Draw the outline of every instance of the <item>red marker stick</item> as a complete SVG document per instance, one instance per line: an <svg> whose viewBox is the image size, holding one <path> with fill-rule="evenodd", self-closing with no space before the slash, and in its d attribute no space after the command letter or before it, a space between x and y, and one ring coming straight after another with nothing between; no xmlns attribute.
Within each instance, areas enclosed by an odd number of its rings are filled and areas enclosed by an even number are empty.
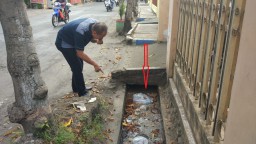
<svg viewBox="0 0 256 144"><path fill-rule="evenodd" d="M147 89L148 83L149 71L148 56L148 44L144 44L144 61L143 68L142 72L143 70L144 83L145 89Z"/></svg>

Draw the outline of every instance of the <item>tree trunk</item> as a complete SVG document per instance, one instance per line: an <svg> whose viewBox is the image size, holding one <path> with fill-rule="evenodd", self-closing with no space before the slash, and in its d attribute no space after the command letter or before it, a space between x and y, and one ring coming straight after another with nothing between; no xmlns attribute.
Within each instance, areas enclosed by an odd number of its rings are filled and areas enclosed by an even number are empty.
<svg viewBox="0 0 256 144"><path fill-rule="evenodd" d="M8 106L8 112L10 121L16 123L21 123L26 133L32 133L38 127L34 124L40 123L42 119L44 124L51 115L51 110L47 100L47 96L48 90L45 84L40 75L41 71L38 57L35 48L33 41L32 29L29 22L25 7L24 0L0 0L0 19L2 26L6 45L7 57L7 62L8 70L12 78L14 88L15 98L15 102Z"/></svg>
<svg viewBox="0 0 256 144"><path fill-rule="evenodd" d="M133 3L133 15L134 17L138 17L138 0L134 0Z"/></svg>
<svg viewBox="0 0 256 144"><path fill-rule="evenodd" d="M133 1L135 0L127 0L127 4L126 8L125 19L123 31L124 34L128 33L131 28L132 28L131 24L132 18L133 5Z"/></svg>

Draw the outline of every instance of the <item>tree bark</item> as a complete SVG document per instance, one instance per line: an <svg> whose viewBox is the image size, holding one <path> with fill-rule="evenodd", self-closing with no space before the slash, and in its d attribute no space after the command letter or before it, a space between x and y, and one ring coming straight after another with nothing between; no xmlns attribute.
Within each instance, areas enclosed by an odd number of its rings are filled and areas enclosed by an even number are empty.
<svg viewBox="0 0 256 144"><path fill-rule="evenodd" d="M133 5L133 1L135 0L127 0L127 4L126 8L125 19L123 31L124 34L128 33L131 28L132 28L131 24L132 18Z"/></svg>
<svg viewBox="0 0 256 144"><path fill-rule="evenodd" d="M133 3L133 15L134 17L138 17L138 0L134 0Z"/></svg>
<svg viewBox="0 0 256 144"><path fill-rule="evenodd" d="M8 106L8 112L10 121L16 123L21 123L26 133L34 132L36 128L35 123L43 119L45 123L51 115L51 110L47 100L47 96L48 90L45 83L42 79L40 75L41 71L38 57L35 48L33 41L32 29L30 25L26 11L25 5L23 0L0 0L0 19L3 30L6 45L7 57L7 62L8 70L12 78L14 88L15 98L15 102Z"/></svg>

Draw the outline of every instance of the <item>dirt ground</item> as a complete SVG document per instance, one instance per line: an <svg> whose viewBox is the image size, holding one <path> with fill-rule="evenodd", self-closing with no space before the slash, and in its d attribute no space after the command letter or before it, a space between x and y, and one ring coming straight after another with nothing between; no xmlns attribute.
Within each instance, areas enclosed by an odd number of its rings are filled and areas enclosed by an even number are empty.
<svg viewBox="0 0 256 144"><path fill-rule="evenodd" d="M143 64L143 46L127 45L126 46L125 37L118 35L115 31L115 20L109 24L109 31L107 35L104 39L104 43L100 46L95 46L95 44L89 44L85 50L88 55L92 56L93 60L97 62L101 65L104 72L104 74L100 73L95 73L91 65L85 64L84 67L84 74L86 85L94 86L90 93L92 93L91 97L96 97L97 100L94 102L85 104L87 110L83 112L77 108L73 107L72 103L80 101L87 101L91 98L83 97L78 97L70 92L63 95L59 95L49 99L53 113L59 116L64 122L68 120L72 117L73 121L72 126L79 124L78 119L83 115L90 112L96 106L100 99L107 105L107 109L105 112L104 124L110 127L115 124L115 115L112 113L117 113L123 110L118 104L115 108L112 104L119 103L122 101L124 85L119 83L113 82L111 79L111 71L118 70L128 68L141 68ZM17 124L13 124L9 122L7 113L3 113L2 117L0 141L1 144L10 143L34 143L36 144L44 142L34 138L30 135L24 135L21 126ZM150 66L165 67L166 43L158 43L149 46L149 62ZM112 143L113 139L106 135L107 142L104 143ZM106 129L106 133L114 133L115 129ZM63 63L61 67L68 67L68 63ZM71 74L69 80L64 83L71 83ZM56 81L57 84L58 82L60 86L65 85L61 82Z"/></svg>
<svg viewBox="0 0 256 144"><path fill-rule="evenodd" d="M86 63L84 67L84 72L86 69L90 69L91 73L84 74L85 79L86 81L86 85L94 86L90 92L91 94L90 98L95 97L98 99L94 102L85 104L87 111L83 112L77 108L74 108L71 103L79 101L87 101L90 99L89 97L79 97L71 92L64 95L60 95L59 97L49 99L50 104L54 114L58 115L62 118L68 118L72 117L74 122L82 115L90 112L91 110L101 98L108 105L108 109L111 109L111 105L113 105L113 99L120 96L114 94L118 89L115 83L109 82L111 78L111 71L118 69L123 68L124 59L125 55L125 50L127 47L124 40L125 36L119 36L114 30L116 26L111 26L113 27L109 27L109 32L104 40L104 44L96 48L89 46L85 51L89 56L91 51L97 51L98 55L92 59L96 60L102 67L104 73L99 73L93 72L91 66ZM0 143L11 143L15 142L20 143L24 143L28 142L35 143L39 143L39 141L30 135L24 136L21 126L17 124L11 124L8 119L8 115L4 115L4 121L3 128L5 128L5 132L0 136ZM62 65L67 65L66 63Z"/></svg>

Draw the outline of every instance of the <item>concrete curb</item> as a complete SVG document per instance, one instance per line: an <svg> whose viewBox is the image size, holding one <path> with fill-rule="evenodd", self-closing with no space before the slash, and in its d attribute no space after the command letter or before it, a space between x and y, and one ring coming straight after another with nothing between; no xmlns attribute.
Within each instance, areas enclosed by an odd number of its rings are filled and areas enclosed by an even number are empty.
<svg viewBox="0 0 256 144"><path fill-rule="evenodd" d="M186 114L184 107L182 103L182 101L178 92L178 89L176 87L173 79L169 79L169 88L171 92L171 99L173 103L178 110L179 119L181 120L183 135L185 139L185 143L190 144L196 144L196 140L195 139L187 117Z"/></svg>
<svg viewBox="0 0 256 144"><path fill-rule="evenodd" d="M133 39L133 41L135 44L136 45L150 44L156 43L158 41L154 39Z"/></svg>

